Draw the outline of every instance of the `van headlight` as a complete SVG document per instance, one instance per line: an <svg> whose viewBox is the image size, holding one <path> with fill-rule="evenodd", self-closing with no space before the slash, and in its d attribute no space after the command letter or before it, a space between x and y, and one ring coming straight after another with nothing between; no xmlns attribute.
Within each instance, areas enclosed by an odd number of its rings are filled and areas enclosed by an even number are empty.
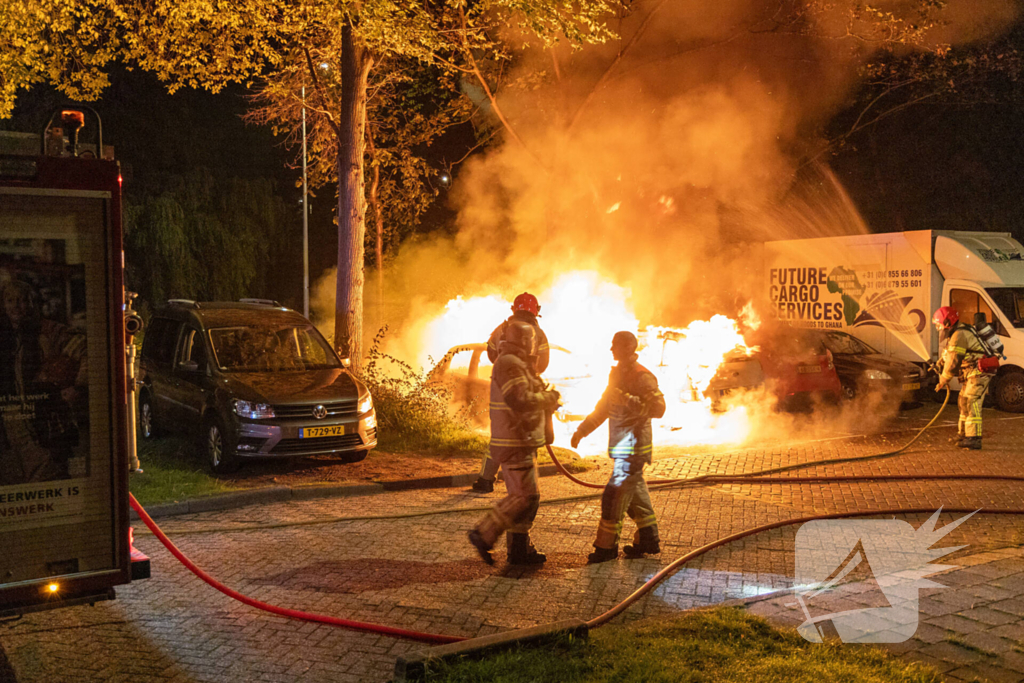
<svg viewBox="0 0 1024 683"><path fill-rule="evenodd" d="M373 403L372 396L368 394L361 398L358 403L357 410L359 415L365 414L370 411L373 407Z"/></svg>
<svg viewBox="0 0 1024 683"><path fill-rule="evenodd" d="M250 402L236 399L233 403L235 413L241 417L254 420L266 419L275 417L273 407L267 404Z"/></svg>
<svg viewBox="0 0 1024 683"><path fill-rule="evenodd" d="M890 375L882 371L872 369L865 372L865 377L870 380L890 380L892 379Z"/></svg>

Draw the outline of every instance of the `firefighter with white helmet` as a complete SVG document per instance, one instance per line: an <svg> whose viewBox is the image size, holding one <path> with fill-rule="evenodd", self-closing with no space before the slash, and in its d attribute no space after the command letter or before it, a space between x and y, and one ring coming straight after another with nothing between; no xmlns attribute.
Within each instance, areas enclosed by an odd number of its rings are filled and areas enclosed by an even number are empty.
<svg viewBox="0 0 1024 683"><path fill-rule="evenodd" d="M597 563L615 559L618 555L618 543L624 516L627 512L637 527L633 543L624 547L625 556L632 558L661 552L655 512L643 474L644 466L652 462L652 419L662 418L667 408L655 375L638 363L637 338L631 332L623 331L614 334L611 350L617 365L611 370L608 386L594 410L577 429L570 442L575 449L581 440L596 429L607 419L609 423L609 455L614 461L613 473L602 494L602 512L594 545L595 551L588 556L588 563Z"/></svg>
<svg viewBox="0 0 1024 683"><path fill-rule="evenodd" d="M499 345L499 356L492 370L490 389L490 457L500 465L506 485L506 494L468 534L469 539L486 563L494 564L490 552L500 535L507 530L508 563L513 564L542 564L547 558L533 547L529 534L539 506L540 496L536 463L536 449L546 443L546 411L552 411L558 406L559 392L547 388L532 369L530 358L535 351L536 337L534 327L516 320L508 326L504 339Z"/></svg>
<svg viewBox="0 0 1024 683"><path fill-rule="evenodd" d="M528 324L534 328L536 335L536 348L533 358L535 373L542 374L548 366L550 350L547 337L541 328L537 319L540 311L540 304L535 296L527 292L523 292L514 299L512 306L512 315L493 330L488 341L487 354L491 363L496 363L499 353L499 346L511 324L517 321ZM472 485L472 490L481 493L489 493L493 491L494 483L499 464L488 454L484 459L477 481Z"/></svg>
<svg viewBox="0 0 1024 683"><path fill-rule="evenodd" d="M985 359L993 358L972 326L960 322L956 309L946 306L937 309L933 317L933 323L940 333L940 337L945 340L945 347L939 362L941 375L936 391L944 390L955 374L959 373L960 389L958 403L960 414L958 424L958 447L974 450L982 449L982 406L992 375L986 371Z"/></svg>

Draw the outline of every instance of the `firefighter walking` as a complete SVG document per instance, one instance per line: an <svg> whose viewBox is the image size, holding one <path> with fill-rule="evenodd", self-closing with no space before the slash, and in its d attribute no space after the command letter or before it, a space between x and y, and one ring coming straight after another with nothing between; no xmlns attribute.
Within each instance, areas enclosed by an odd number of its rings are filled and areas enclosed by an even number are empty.
<svg viewBox="0 0 1024 683"><path fill-rule="evenodd" d="M956 310L950 307L940 307L935 314L932 321L946 342L940 361L941 373L940 380L936 387L937 392L945 389L955 374L959 374L960 390L958 399L959 415L957 447L979 451L982 447L982 406L992 375L978 365L991 355L973 327L959 321L959 316Z"/></svg>
<svg viewBox="0 0 1024 683"><path fill-rule="evenodd" d="M547 412L553 412L558 405L559 395L557 391L547 389L531 367L530 358L534 352L536 337L534 327L517 320L509 325L499 346L499 355L492 371L490 389L490 410L491 436L489 449L491 458L500 465L506 485L506 494L468 534L469 539L484 561L492 565L494 561L490 552L500 535L507 530L508 563L520 565L542 564L547 558L533 547L529 533L538 510L540 499L536 461L536 450L547 442L545 427Z"/></svg>
<svg viewBox="0 0 1024 683"><path fill-rule="evenodd" d="M512 305L512 315L494 329L490 336L487 346L487 355L493 365L498 360L500 343L505 339L509 326L516 322L527 324L534 328L536 340L536 349L532 358L534 371L539 375L547 369L550 351L547 337L541 328L537 319L540 311L540 305L536 297L528 292L524 292L515 298ZM487 453L485 457L477 480L472 486L472 490L481 493L492 493L499 464Z"/></svg>
<svg viewBox="0 0 1024 683"><path fill-rule="evenodd" d="M644 466L652 462L652 418L660 418L665 414L666 405L655 376L637 362L637 338L629 332L618 332L613 337L611 350L617 365L611 370L608 386L594 410L577 429L570 442L575 449L581 440L596 429L607 419L609 423L609 455L614 461L613 471L602 495L602 512L594 545L595 551L588 556L588 563L597 563L615 559L618 555L618 543L624 517L627 512L637 528L632 545L625 545L624 552L628 558L636 558L661 552L655 512L643 474Z"/></svg>

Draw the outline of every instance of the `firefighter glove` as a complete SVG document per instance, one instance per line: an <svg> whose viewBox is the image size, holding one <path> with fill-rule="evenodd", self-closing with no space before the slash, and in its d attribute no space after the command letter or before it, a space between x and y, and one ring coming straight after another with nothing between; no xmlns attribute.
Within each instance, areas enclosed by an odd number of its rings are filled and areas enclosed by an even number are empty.
<svg viewBox="0 0 1024 683"><path fill-rule="evenodd" d="M571 446L574 450L577 448L582 438L582 436L579 431L575 431L571 438Z"/></svg>

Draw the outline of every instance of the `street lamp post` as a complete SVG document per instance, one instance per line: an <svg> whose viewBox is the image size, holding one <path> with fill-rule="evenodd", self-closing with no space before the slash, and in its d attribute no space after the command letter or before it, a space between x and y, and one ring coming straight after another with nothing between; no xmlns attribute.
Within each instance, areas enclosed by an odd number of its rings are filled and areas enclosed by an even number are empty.
<svg viewBox="0 0 1024 683"><path fill-rule="evenodd" d="M310 314L309 305L309 263L308 240L308 217L309 213L308 204L307 171L306 111L305 104L305 89L303 85L302 90L302 148L303 196L302 200L303 214L303 308L304 316L308 319Z"/></svg>

